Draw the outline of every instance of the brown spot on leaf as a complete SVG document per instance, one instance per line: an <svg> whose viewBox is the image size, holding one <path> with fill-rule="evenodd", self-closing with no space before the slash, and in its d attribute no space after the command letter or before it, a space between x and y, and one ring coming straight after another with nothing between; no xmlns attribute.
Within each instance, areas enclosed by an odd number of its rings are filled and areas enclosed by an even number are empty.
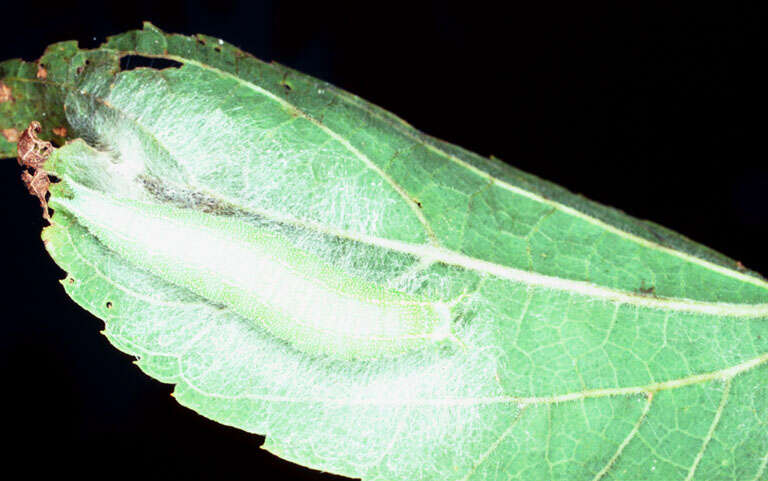
<svg viewBox="0 0 768 481"><path fill-rule="evenodd" d="M6 129L3 129L1 132L4 138L9 142L14 143L18 141L20 135L18 130L14 128L10 128Z"/></svg>
<svg viewBox="0 0 768 481"><path fill-rule="evenodd" d="M642 295L656 297L655 286L653 286L645 287L645 285L644 281L641 281L641 287L637 289L637 292Z"/></svg>
<svg viewBox="0 0 768 481"><path fill-rule="evenodd" d="M47 71L43 66L41 63L39 66L38 64L38 69L36 75L37 78L41 80L46 80L47 78Z"/></svg>
<svg viewBox="0 0 768 481"><path fill-rule="evenodd" d="M1 82L0 83L0 103L7 102L13 100L13 99L10 87L8 87L5 83Z"/></svg>
<svg viewBox="0 0 768 481"><path fill-rule="evenodd" d="M33 121L20 137L17 144L18 163L24 168L21 178L27 187L30 193L38 198L43 209L43 217L50 222L50 217L47 202L48 189L50 185L50 180L47 173L43 168L45 162L48 158L53 150L53 146L50 142L39 140L38 135L42 129L41 125L37 122Z"/></svg>
<svg viewBox="0 0 768 481"><path fill-rule="evenodd" d="M62 137L66 137L67 133L67 131L66 127L61 127L53 128L52 131L55 135Z"/></svg>

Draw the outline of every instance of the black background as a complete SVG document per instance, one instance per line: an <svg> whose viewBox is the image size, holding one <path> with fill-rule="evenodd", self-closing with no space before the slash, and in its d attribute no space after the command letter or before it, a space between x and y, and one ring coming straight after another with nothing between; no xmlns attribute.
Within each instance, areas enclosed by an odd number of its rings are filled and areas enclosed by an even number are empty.
<svg viewBox="0 0 768 481"><path fill-rule="evenodd" d="M768 274L766 192L768 185L765 140L765 17L753 6L727 1L716 7L645 6L641 7L524 2L507 10L470 1L454 7L441 2L408 3L366 2L342 6L324 2L130 1L89 3L63 0L55 4L17 2L0 5L0 58L36 59L50 42L77 38L83 46L95 46L107 35L139 27L145 19L170 32L204 33L225 39L265 60L274 60L331 82L392 111L428 133L486 155L494 155L514 165L638 217L656 221L743 262L748 267ZM258 448L262 439L209 421L182 407L170 397L171 388L148 378L99 334L103 324L68 300L57 282L64 274L45 254L38 235L43 223L36 200L25 193L15 161L0 162L0 219L4 244L0 368L5 468L20 467L31 476L46 474L111 477L121 474L144 478L197 477L232 479L335 479L282 461Z"/></svg>

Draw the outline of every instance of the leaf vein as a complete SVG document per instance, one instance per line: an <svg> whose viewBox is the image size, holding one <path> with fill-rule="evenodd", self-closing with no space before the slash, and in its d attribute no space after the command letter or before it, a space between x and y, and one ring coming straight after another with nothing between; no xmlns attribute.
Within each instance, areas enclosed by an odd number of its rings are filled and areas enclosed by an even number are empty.
<svg viewBox="0 0 768 481"><path fill-rule="evenodd" d="M475 462L472 467L465 476L458 481L467 481L487 459L501 444L510 434L517 423L521 418L525 409L525 407L519 409L515 416L508 427L505 430L490 446Z"/></svg>
<svg viewBox="0 0 768 481"><path fill-rule="evenodd" d="M593 479L593 481L599 481L610 469L621 455L628 444L634 439L645 419L652 405L653 395L651 392L646 395L646 402L638 420L625 438L619 446L614 454L602 469L597 473Z"/></svg>
<svg viewBox="0 0 768 481"><path fill-rule="evenodd" d="M768 353L727 369L641 386L633 386L622 388L612 388L589 390L550 396L524 397L506 395L481 397L407 398L352 398L348 399L328 398L300 398L288 396L263 394L249 394L227 395L207 392L198 388L185 379L192 389L203 395L216 398L233 400L246 399L293 403L322 403L332 405L392 405L462 407L496 404L517 404L520 408L530 405L545 405L591 398L598 398L615 396L644 395L714 381L725 381L768 362Z"/></svg>
<svg viewBox="0 0 768 481"><path fill-rule="evenodd" d="M290 102L266 89L245 80L231 73L192 59L170 55L157 57L178 58L180 62L223 75L228 77L250 89L260 93L279 103L304 118L336 140L370 169L378 175L401 196L422 225L432 245L440 245L440 243L421 209L406 191L390 176L366 155L354 146L345 138Z"/></svg>
<svg viewBox="0 0 768 481"><path fill-rule="evenodd" d="M712 422L699 450L687 475L684 481L690 481L693 477L707 447L713 436L722 414L728 399L731 386L731 382L732 378L728 378L725 382L722 396Z"/></svg>

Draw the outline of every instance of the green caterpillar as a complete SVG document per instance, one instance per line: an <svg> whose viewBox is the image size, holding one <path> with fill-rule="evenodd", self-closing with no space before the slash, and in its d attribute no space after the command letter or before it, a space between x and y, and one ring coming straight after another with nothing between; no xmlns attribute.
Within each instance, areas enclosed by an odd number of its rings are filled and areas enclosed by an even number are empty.
<svg viewBox="0 0 768 481"><path fill-rule="evenodd" d="M137 266L255 321L277 337L308 353L327 355L344 359L358 359L401 354L424 346L425 342L456 341L451 329L451 303L435 301L384 287L353 276L294 246L283 236L238 220L171 206L128 199L117 200L73 182L65 182L54 187L55 203L70 212L101 242Z"/></svg>

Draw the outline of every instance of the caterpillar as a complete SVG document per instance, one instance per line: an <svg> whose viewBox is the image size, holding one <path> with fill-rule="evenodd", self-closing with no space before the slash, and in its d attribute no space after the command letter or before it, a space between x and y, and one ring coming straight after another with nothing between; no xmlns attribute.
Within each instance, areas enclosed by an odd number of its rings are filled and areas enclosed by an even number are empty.
<svg viewBox="0 0 768 481"><path fill-rule="evenodd" d="M396 290L356 277L293 245L285 236L234 218L205 213L200 211L133 199L113 198L74 182L68 182L56 197L56 204L70 212L102 243L135 265L179 286L186 288L212 302L232 309L243 317L255 321L272 334L305 352L348 360L397 355L420 348L426 344L449 340L461 343L452 333L451 307L459 300L444 302Z"/></svg>

